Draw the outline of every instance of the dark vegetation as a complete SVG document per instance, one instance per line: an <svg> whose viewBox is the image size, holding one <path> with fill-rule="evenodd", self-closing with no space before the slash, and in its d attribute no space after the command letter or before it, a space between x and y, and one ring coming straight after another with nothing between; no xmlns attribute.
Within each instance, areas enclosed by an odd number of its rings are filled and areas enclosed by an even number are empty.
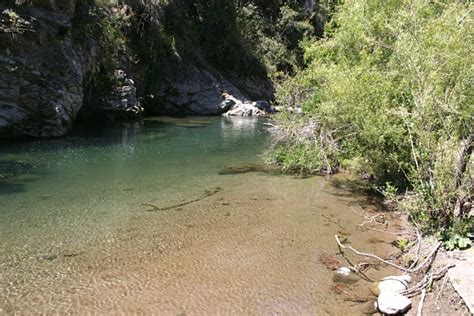
<svg viewBox="0 0 474 316"><path fill-rule="evenodd" d="M148 86L142 89L151 90L164 80L168 62L180 62L185 60L207 68L213 68L225 74L249 77L268 77L274 80L285 79L303 65L303 51L300 47L300 42L322 36L322 30L335 1L315 1L299 0L277 1L192 0L152 1L125 1L120 5L113 1L81 0L76 3L76 11L73 23L76 36L83 42L91 38L97 39L105 51L106 60L101 66L104 73L110 72L121 59L137 64L144 64L148 66L146 72Z"/></svg>

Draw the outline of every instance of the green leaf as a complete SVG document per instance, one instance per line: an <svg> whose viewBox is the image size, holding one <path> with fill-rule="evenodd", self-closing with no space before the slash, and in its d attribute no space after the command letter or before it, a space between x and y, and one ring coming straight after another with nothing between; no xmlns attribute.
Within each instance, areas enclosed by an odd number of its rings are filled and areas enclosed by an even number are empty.
<svg viewBox="0 0 474 316"><path fill-rule="evenodd" d="M457 240L457 244L460 250L461 249L465 249L469 247L470 245L470 239L468 238L460 238Z"/></svg>

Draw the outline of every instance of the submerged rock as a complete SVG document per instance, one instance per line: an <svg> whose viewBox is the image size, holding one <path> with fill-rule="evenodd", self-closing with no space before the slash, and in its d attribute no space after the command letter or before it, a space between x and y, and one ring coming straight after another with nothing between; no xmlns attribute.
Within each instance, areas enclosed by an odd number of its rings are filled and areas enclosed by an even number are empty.
<svg viewBox="0 0 474 316"><path fill-rule="evenodd" d="M349 268L345 267L340 267L334 272L333 277L333 281L337 283L343 283L352 284L357 282L361 279L354 272L354 271Z"/></svg>
<svg viewBox="0 0 474 316"><path fill-rule="evenodd" d="M0 162L0 179L5 179L15 177L19 177L23 175L27 176L28 175L32 174L33 169L37 167L37 165L30 162L19 160L3 160L3 158Z"/></svg>
<svg viewBox="0 0 474 316"><path fill-rule="evenodd" d="M39 256L39 259L47 261L52 261L58 258L58 255L54 254L53 254L45 253L47 254L43 254Z"/></svg>
<svg viewBox="0 0 474 316"><path fill-rule="evenodd" d="M328 254L324 254L324 253L319 256L319 262L323 264L326 268L331 270L335 270L341 267L341 263L335 256Z"/></svg>
<svg viewBox="0 0 474 316"><path fill-rule="evenodd" d="M389 315L393 315L407 312L411 307L411 300L408 298L400 294L391 292L383 292L378 296L377 304L379 311L385 314Z"/></svg>
<svg viewBox="0 0 474 316"><path fill-rule="evenodd" d="M360 311L364 314L371 315L377 313L378 310L377 301L375 300L363 304L360 308Z"/></svg>

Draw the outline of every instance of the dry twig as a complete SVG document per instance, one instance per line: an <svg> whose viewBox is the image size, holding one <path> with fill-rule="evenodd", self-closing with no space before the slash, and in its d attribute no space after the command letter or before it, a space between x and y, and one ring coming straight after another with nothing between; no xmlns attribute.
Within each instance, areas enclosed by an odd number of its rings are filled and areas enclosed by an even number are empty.
<svg viewBox="0 0 474 316"><path fill-rule="evenodd" d="M421 296L417 311L417 316L422 316L422 313L423 305L426 293L426 289L424 288L421 293Z"/></svg>
<svg viewBox="0 0 474 316"><path fill-rule="evenodd" d="M402 292L401 294L407 296L411 297L414 296L421 291L432 284L434 282L433 281L441 279L447 272L448 270L454 266L454 264L448 264L448 265L440 269L436 272L426 274L422 280L413 287Z"/></svg>
<svg viewBox="0 0 474 316"><path fill-rule="evenodd" d="M340 250L342 254L342 249L348 249L358 255L375 259L384 263L400 270L406 273L414 273L419 271L426 265L431 262L431 260L437 252L440 246L441 246L441 242L438 242L430 253L425 259L418 267L414 268L406 268L398 265L392 262L386 260L376 255L369 253L364 253L357 250L350 246L346 246L341 243L338 236L335 235L336 240Z"/></svg>
<svg viewBox="0 0 474 316"><path fill-rule="evenodd" d="M216 189L210 190L205 190L204 194L201 197L191 200L180 203L165 207L159 207L155 205L147 203L142 203L143 206L147 206L151 208L145 211L149 212L160 211L164 211L177 208L200 201L204 199L214 195L223 190L219 187L214 188Z"/></svg>

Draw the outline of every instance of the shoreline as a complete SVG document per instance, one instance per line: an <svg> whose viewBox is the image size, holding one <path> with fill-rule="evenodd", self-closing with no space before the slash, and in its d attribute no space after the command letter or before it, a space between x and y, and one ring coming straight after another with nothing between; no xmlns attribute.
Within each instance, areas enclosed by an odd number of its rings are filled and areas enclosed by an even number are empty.
<svg viewBox="0 0 474 316"><path fill-rule="evenodd" d="M354 312L361 305L354 301L346 301L335 293L332 273L320 261L322 254L333 255L338 251L332 237L336 233L346 233L356 246L364 246L371 250L385 252L390 250L389 239L379 238L372 232L361 232L353 225L361 218L352 212L344 212L360 204L377 209L363 196L356 196L351 192L337 187L330 180L318 177L299 179L289 176L277 176L254 173L219 176L235 184L222 186L223 190L207 198L174 210L146 212L146 208L121 226L97 246L87 245L82 248L69 248L65 244L47 256L38 257L31 253L11 257L10 268L5 271L5 282L16 280L0 297L3 313L27 313L33 309L37 312L56 313L100 312L105 313L121 311L128 312L173 314L185 312L190 315L216 312L251 313L279 312L317 314L325 311L329 314ZM370 298L369 283L360 280L344 290L356 301L359 296ZM372 279L377 279L387 274L390 268L370 271ZM4 296L9 293L18 295Z"/></svg>

